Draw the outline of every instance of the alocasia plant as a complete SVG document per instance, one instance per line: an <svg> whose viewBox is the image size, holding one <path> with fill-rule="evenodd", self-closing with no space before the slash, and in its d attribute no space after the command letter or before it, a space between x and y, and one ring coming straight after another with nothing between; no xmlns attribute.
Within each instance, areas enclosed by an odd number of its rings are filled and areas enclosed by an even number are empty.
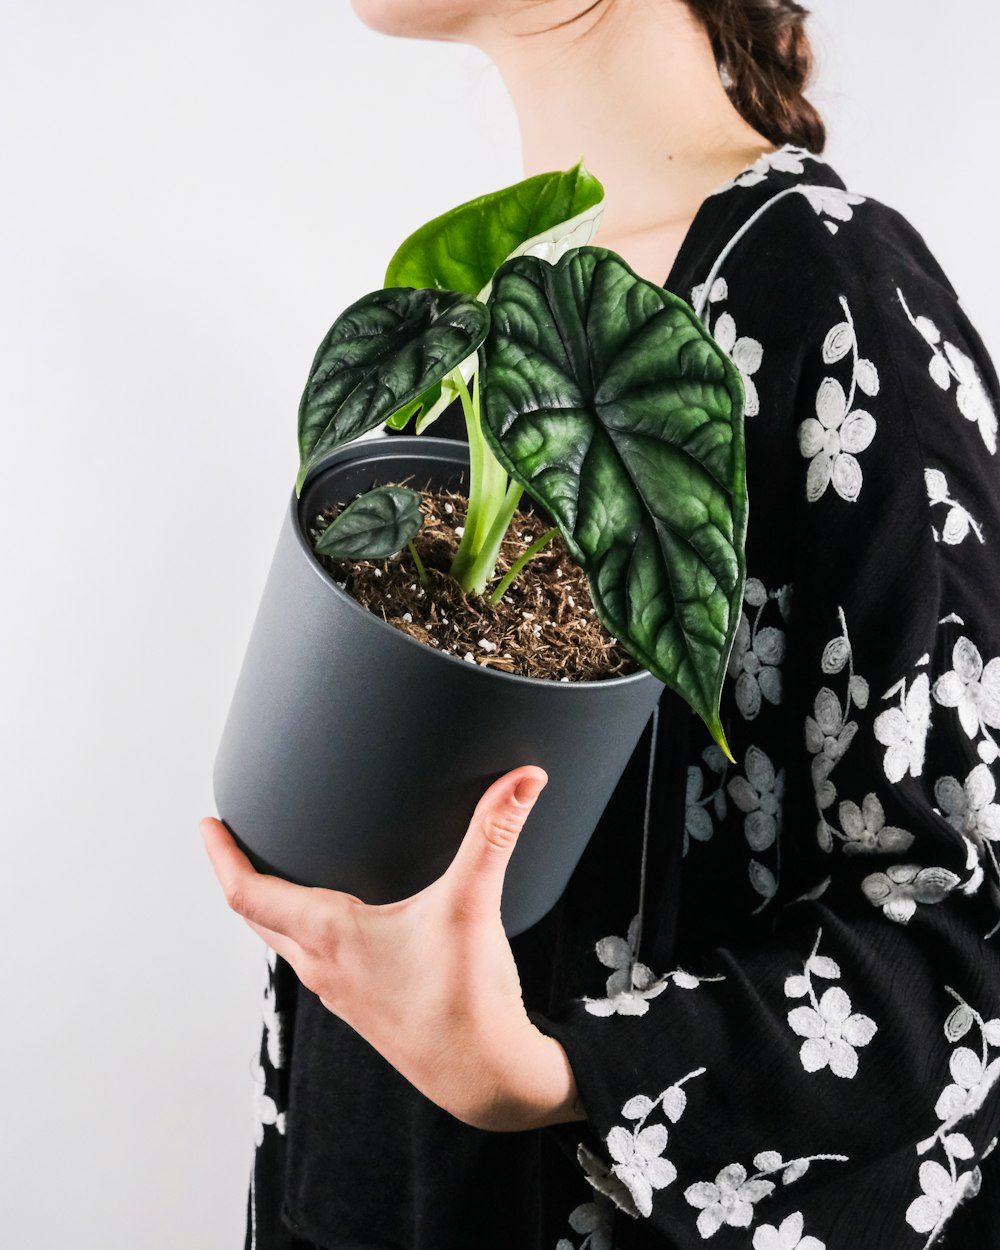
<svg viewBox="0 0 1000 1250"><path fill-rule="evenodd" d="M494 603L530 556L558 532L587 577L594 609L603 625L641 664L688 702L732 761L719 716L720 697L744 595L747 512L742 378L738 370L686 301L640 276L613 250L589 245L602 212L603 188L579 161L572 169L537 176L464 204L422 226L400 246L388 267L385 286L355 302L337 319L316 353L299 409L299 493L310 470L325 454L384 423L401 430L415 416L419 434L458 396L465 415L470 454L468 508L463 535L449 572L466 593L484 593L494 574L499 547L526 490L557 522L490 591ZM410 545L422 522L417 491L386 485L361 496L341 512L318 540L316 551L341 558L386 557Z"/></svg>

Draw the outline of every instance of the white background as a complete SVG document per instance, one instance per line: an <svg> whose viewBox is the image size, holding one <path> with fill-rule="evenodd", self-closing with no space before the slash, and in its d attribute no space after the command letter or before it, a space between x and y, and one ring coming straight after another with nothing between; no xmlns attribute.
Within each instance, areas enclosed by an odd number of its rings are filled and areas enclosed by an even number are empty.
<svg viewBox="0 0 1000 1250"><path fill-rule="evenodd" d="M497 72L476 48L379 36L361 24L346 1L4 0L0 20L2 335L0 385L4 605L0 619L4 984L0 1061L3 1080L0 1176L0 1244L24 1250L229 1250L240 1248L253 1143L251 1061L258 1047L265 958L263 943L226 906L200 841L198 818L213 811L210 767L296 468L295 410L314 347L343 307L379 285L396 244L431 215L522 177L515 117ZM822 64L816 99L831 126L828 158L852 189L889 202L910 218L937 255L990 348L1000 344L994 237L997 9L985 0L945 6L895 0L815 0L813 30Z"/></svg>

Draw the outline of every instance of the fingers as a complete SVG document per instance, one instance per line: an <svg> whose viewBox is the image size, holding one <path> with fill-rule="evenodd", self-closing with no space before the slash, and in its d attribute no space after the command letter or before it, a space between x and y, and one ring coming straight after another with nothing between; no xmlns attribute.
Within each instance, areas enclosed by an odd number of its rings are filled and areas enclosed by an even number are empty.
<svg viewBox="0 0 1000 1250"><path fill-rule="evenodd" d="M271 875L258 873L238 846L224 824L215 818L206 818L201 821L201 831L206 849L229 906L246 920L299 943L311 929L316 905L316 891Z"/></svg>
<svg viewBox="0 0 1000 1250"><path fill-rule="evenodd" d="M504 878L509 860L525 822L548 778L544 770L536 766L522 766L497 779L484 793L477 804L465 836L445 875L460 913L471 915L499 915Z"/></svg>

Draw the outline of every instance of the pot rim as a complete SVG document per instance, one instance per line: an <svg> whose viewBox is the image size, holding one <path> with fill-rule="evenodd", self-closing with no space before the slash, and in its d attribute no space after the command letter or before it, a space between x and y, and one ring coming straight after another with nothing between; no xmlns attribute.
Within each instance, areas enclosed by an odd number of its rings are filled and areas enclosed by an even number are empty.
<svg viewBox="0 0 1000 1250"><path fill-rule="evenodd" d="M487 679L572 690L617 687L651 681L659 682L666 689L666 684L644 667L635 673L596 679L563 681L559 679L532 677L470 663L458 656L444 653L412 637L381 619L344 590L316 558L300 520L301 497L292 489L288 513L298 547L310 565L332 592L380 629L388 630L396 638L434 656L437 660L461 665L464 670L475 669ZM456 448L467 449L467 445L460 440L424 435L400 435L392 437L386 435L375 438L362 438L335 449L315 464L303 482L302 491L320 474L342 461L351 461L366 457L379 460L387 457L376 449L369 450L365 445L389 443L398 450L390 451L388 457L416 454L430 460L439 460L441 455L434 456L434 451L453 453Z"/></svg>

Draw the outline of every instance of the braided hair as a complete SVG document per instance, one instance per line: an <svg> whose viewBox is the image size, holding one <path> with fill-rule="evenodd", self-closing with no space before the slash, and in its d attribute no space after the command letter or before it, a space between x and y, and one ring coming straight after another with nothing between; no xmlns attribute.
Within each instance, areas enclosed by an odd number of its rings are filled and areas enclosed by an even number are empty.
<svg viewBox="0 0 1000 1250"><path fill-rule="evenodd" d="M826 146L826 128L816 108L803 96L814 67L813 53L804 25L809 11L793 0L682 0L707 31L727 93L743 119L777 146L789 142L817 154Z"/></svg>

